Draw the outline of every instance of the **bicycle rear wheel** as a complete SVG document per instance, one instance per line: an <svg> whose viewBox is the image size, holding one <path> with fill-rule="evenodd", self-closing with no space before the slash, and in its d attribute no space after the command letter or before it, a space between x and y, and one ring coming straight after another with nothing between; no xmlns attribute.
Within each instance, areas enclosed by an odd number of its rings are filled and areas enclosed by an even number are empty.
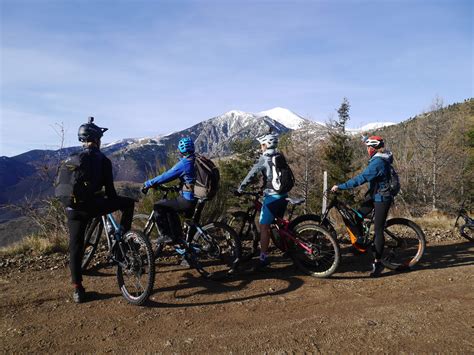
<svg viewBox="0 0 474 355"><path fill-rule="evenodd" d="M330 277L336 270L340 261L340 250L338 242L329 231L319 225L312 223L303 223L295 226L292 230L297 240L288 251L296 266L308 275L319 278Z"/></svg>
<svg viewBox="0 0 474 355"><path fill-rule="evenodd" d="M149 241L142 232L131 230L124 235L114 251L114 255L117 262L117 279L119 287L125 299L130 303L136 305L141 305L146 302L153 288L155 276L154 255Z"/></svg>
<svg viewBox="0 0 474 355"><path fill-rule="evenodd" d="M421 228L414 222L404 218L395 218L387 221L384 231L385 245L383 263L386 267L392 270L397 270L401 271L408 270L419 262L424 252L425 246L426 245L425 236Z"/></svg>
<svg viewBox="0 0 474 355"><path fill-rule="evenodd" d="M461 226L459 230L461 235L462 236L467 239L471 241L474 241L474 225L472 224L465 224Z"/></svg>
<svg viewBox="0 0 474 355"><path fill-rule="evenodd" d="M193 237L189 245L189 252L185 255L191 266L195 268L202 276L216 278L225 277L234 271L238 265L241 254L241 249L240 240L236 232L231 227L224 223L220 222L213 222L201 227L200 227Z"/></svg>
<svg viewBox="0 0 474 355"><path fill-rule="evenodd" d="M142 214L137 214L133 216L132 225L132 229L137 230L143 232L150 242L155 256L156 257L161 253L164 247L164 243L157 243L157 240L160 235L158 230L154 221L148 225L147 229L146 226L150 215Z"/></svg>
<svg viewBox="0 0 474 355"><path fill-rule="evenodd" d="M101 235L102 235L103 227L102 219L99 217L91 219L86 228L84 244L84 251L82 260L81 265L82 270L86 270L96 251L97 250Z"/></svg>

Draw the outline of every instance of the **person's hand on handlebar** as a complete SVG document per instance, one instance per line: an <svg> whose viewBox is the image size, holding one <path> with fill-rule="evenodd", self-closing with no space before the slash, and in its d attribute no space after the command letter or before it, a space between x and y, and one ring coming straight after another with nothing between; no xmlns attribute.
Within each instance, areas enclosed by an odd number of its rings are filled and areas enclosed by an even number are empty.
<svg viewBox="0 0 474 355"><path fill-rule="evenodd" d="M141 191L142 193L146 195L148 192L149 188L148 188L144 186L142 186Z"/></svg>
<svg viewBox="0 0 474 355"><path fill-rule="evenodd" d="M339 189L338 185L334 185L331 189L330 191L333 192L337 192Z"/></svg>

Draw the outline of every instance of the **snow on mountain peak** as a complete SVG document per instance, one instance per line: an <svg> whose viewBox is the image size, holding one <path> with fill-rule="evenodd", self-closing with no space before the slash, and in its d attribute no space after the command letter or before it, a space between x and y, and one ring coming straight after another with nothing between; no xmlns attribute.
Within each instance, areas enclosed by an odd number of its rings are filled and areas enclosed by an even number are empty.
<svg viewBox="0 0 474 355"><path fill-rule="evenodd" d="M298 129L305 122L304 118L289 110L284 108L279 107L275 107L275 108L268 110L260 112L256 115L263 116L267 116L278 122L291 129Z"/></svg>

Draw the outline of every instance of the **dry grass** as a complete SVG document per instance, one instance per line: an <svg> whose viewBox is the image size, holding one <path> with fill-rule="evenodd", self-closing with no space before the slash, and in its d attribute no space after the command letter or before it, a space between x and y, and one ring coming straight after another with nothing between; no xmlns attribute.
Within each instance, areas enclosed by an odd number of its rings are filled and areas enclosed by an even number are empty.
<svg viewBox="0 0 474 355"><path fill-rule="evenodd" d="M444 229L446 230L453 229L455 220L452 215L449 215L445 213L436 211L423 215L425 216L421 217L412 219L423 228Z"/></svg>
<svg viewBox="0 0 474 355"><path fill-rule="evenodd" d="M0 249L0 256L5 257L21 254L40 255L44 255L58 252L65 253L68 249L68 238L63 235L49 235L47 236L39 234L35 234L25 238L19 242Z"/></svg>

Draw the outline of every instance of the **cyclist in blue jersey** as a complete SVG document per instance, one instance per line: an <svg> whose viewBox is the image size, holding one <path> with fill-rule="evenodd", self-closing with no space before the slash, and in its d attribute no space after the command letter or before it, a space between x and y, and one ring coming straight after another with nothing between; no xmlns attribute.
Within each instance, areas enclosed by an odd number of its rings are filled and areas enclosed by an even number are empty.
<svg viewBox="0 0 474 355"><path fill-rule="evenodd" d="M268 134L257 138L261 146L262 154L241 183L237 190L237 194L241 193L244 189L259 172L263 175L263 189L264 197L259 221L260 225L260 255L259 260L255 268L256 271L266 268L270 263L268 259L268 250L270 239L270 226L277 217L283 217L288 203L287 199L287 193L280 194L275 191L272 185L272 172L271 163L272 157L278 154L277 145L278 147L278 136L274 134Z"/></svg>
<svg viewBox="0 0 474 355"><path fill-rule="evenodd" d="M146 194L148 189L156 185L164 184L179 178L182 189L179 196L175 199L161 200L154 204L156 222L161 234L157 242L162 243L176 242L183 235L178 213L185 213L194 209L196 204L193 191L196 178L195 169L195 149L193 140L189 137L184 137L178 143L178 150L181 156L179 162L170 169L162 174L154 178L144 182L142 192Z"/></svg>
<svg viewBox="0 0 474 355"><path fill-rule="evenodd" d="M384 269L382 262L382 257L385 240L384 239L384 227L390 207L393 201L393 196L387 192L391 174L390 167L393 161L393 157L392 153L384 148L384 141L382 137L378 136L372 136L368 138L364 137L364 142L367 147L367 151L370 158L368 165L360 174L344 183L338 185L334 185L331 190L334 192L338 190L345 190L354 188L368 182L369 188L366 194L364 201L358 210L360 214L359 224L360 232L362 232L362 219L374 209L374 231L375 235L374 244L375 249L374 254L375 258L370 275L370 277L379 277Z"/></svg>

